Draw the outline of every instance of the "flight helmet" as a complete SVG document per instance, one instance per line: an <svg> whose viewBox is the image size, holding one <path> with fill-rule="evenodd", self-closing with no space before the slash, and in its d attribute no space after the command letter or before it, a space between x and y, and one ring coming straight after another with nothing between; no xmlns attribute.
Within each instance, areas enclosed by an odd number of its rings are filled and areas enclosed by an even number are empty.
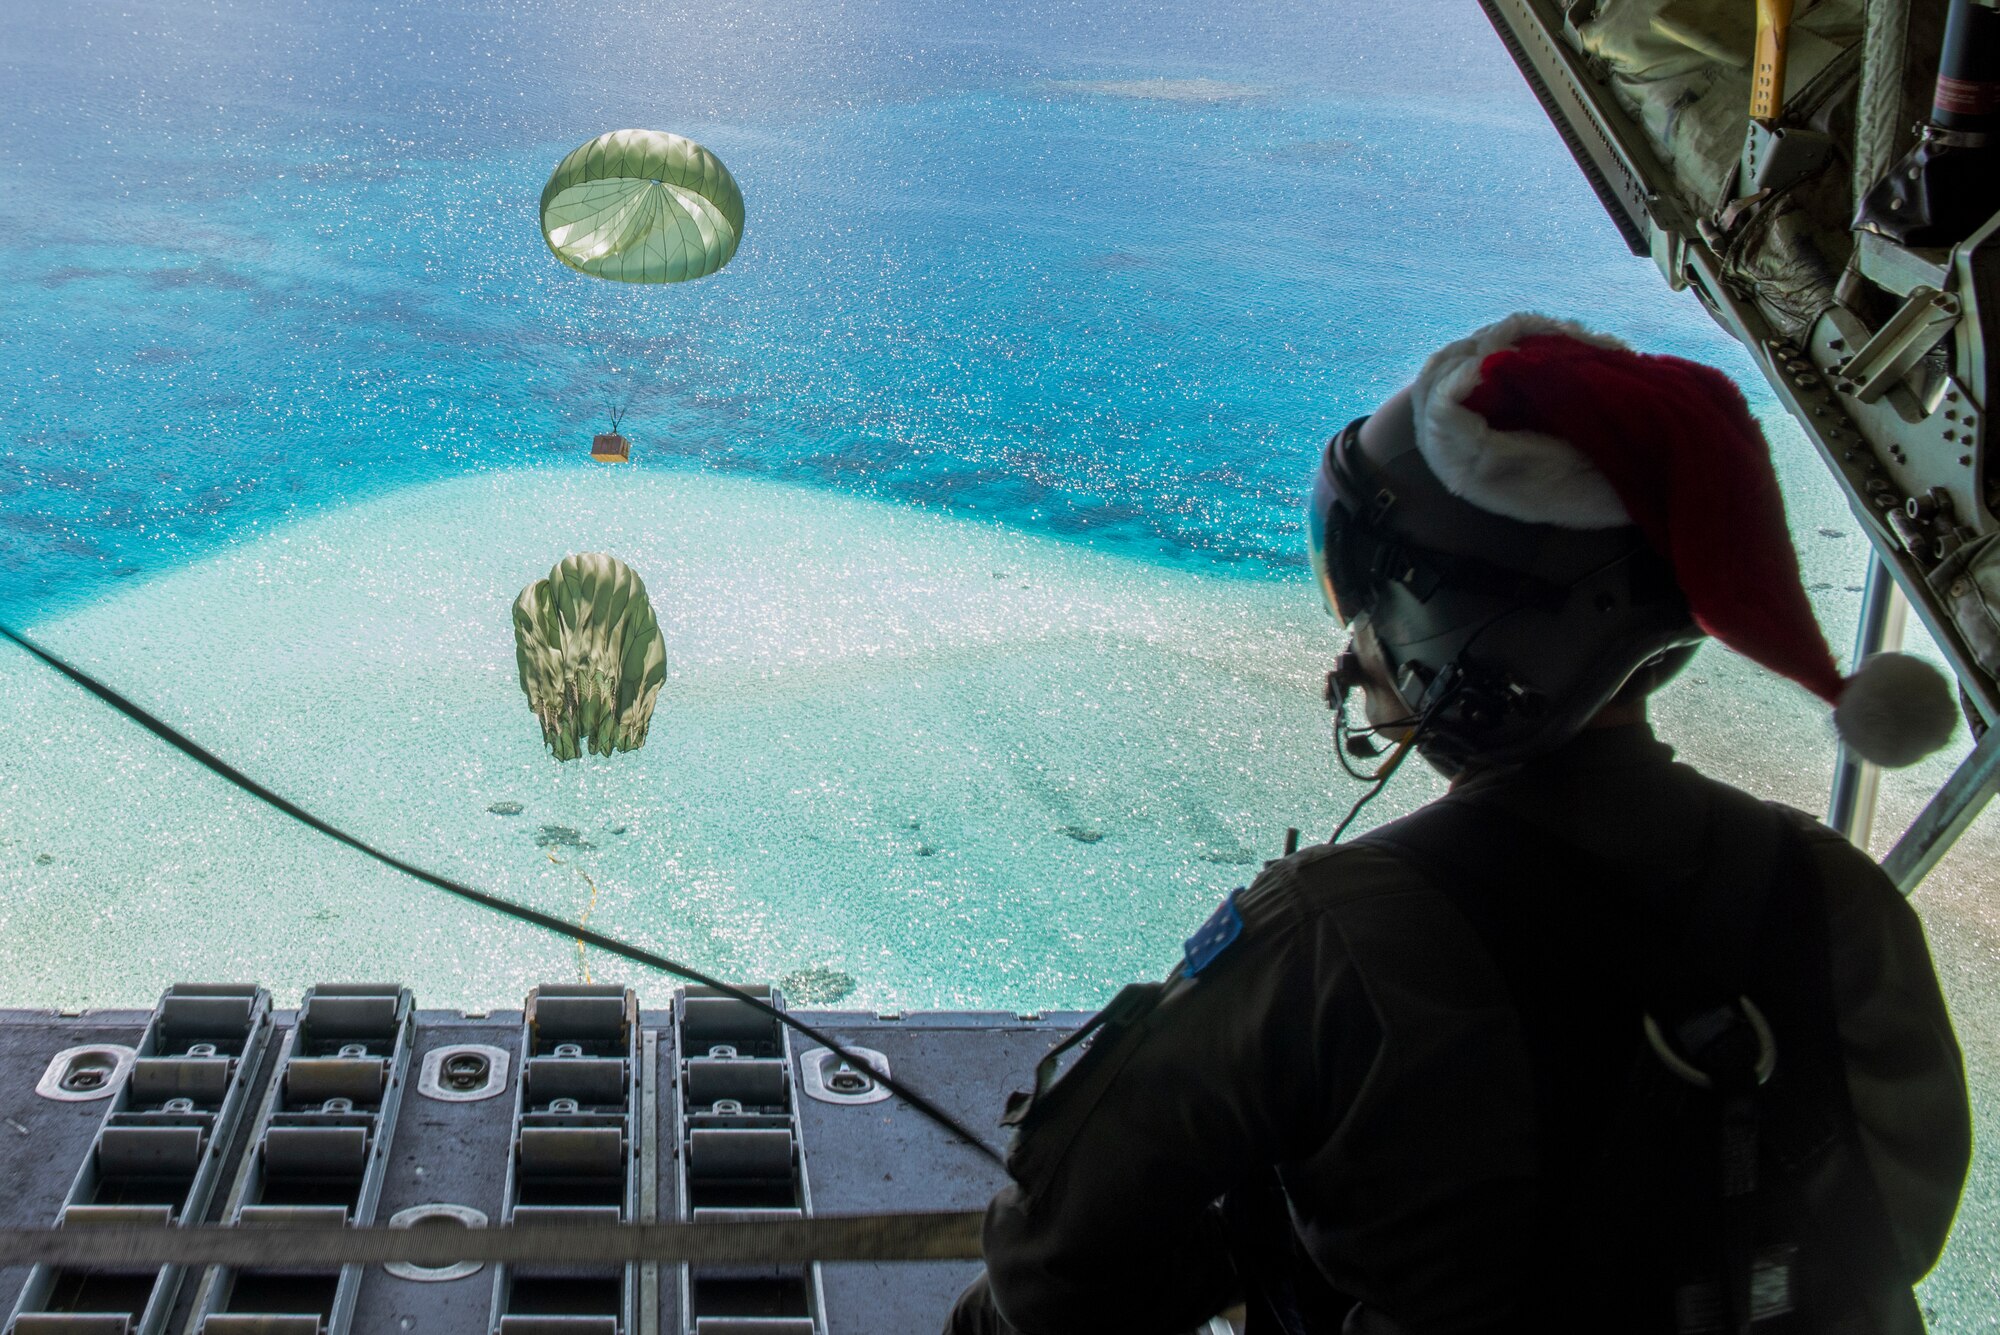
<svg viewBox="0 0 2000 1335"><path fill-rule="evenodd" d="M1714 368L1668 356L1645 355L1570 323L1518 314L1438 350L1407 389L1333 437L1321 459L1308 515L1312 567L1328 608L1378 660L1371 675L1357 671L1351 649L1329 684L1330 702L1385 671L1408 715L1400 721L1426 759L1445 772L1517 764L1561 746L1641 672L1648 690L1681 668L1709 635L1834 704L1835 730L1862 758L1905 766L1947 741L1957 714L1941 675L1907 655L1878 654L1849 678L1834 663L1801 582L1768 445L1736 386Z"/></svg>
<svg viewBox="0 0 2000 1335"><path fill-rule="evenodd" d="M1503 767L1551 750L1575 735L1643 667L1656 685L1685 663L1702 637L1667 563L1632 524L1603 529L1569 529L1506 518L1452 495L1429 468L1417 446L1408 393L1336 434L1325 449L1313 489L1309 526L1312 566L1327 608L1348 627L1365 617L1411 726L1422 720L1418 749L1435 767L1453 775L1472 763Z"/></svg>

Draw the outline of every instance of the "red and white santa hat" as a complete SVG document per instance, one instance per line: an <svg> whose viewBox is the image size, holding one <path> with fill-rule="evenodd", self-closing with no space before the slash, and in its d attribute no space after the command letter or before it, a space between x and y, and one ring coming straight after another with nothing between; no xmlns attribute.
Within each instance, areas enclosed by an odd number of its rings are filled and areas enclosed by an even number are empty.
<svg viewBox="0 0 2000 1335"><path fill-rule="evenodd" d="M1871 656L1852 677L1841 676L1804 591L1767 442L1736 385L1714 368L1670 356L1636 353L1615 339L1539 315L1516 314L1446 346L1430 357L1411 390L1417 441L1425 461L1450 491L1481 509L1526 522L1585 529L1635 525L1672 566L1698 626L1731 648L1802 685L1834 706L1834 725L1841 739L1862 757L1886 766L1906 766L1946 744L1958 713L1943 677L1919 659L1892 653Z"/></svg>

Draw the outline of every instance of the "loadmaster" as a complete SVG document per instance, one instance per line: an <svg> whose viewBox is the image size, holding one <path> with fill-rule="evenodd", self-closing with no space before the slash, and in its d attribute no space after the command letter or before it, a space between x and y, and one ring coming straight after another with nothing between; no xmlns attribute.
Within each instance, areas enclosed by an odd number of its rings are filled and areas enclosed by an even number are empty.
<svg viewBox="0 0 2000 1335"><path fill-rule="evenodd" d="M1185 1333L1240 1305L1252 1331L1385 1335L1916 1332L1924 1328L1912 1288L1941 1254L1968 1167L1971 1134L1961 1058L1917 917L1869 857L1802 812L1757 800L1679 763L1646 723L1646 701L1711 637L1824 698L1844 744L1876 764L1909 764L1949 739L1957 711L1942 678L1922 662L1890 653L1839 673L1804 593L1767 444L1737 389L1714 368L1638 352L1572 324L1521 314L1444 347L1378 412L1339 431L1325 451L1310 504L1312 569L1349 642L1328 682L1343 763L1386 752L1370 796L1412 749L1452 781L1446 797L1364 836L1287 855L1219 906L1165 983L1129 986L1010 1102L1012 1184L992 1201L983 1233L987 1271L958 1301L949 1332Z"/></svg>

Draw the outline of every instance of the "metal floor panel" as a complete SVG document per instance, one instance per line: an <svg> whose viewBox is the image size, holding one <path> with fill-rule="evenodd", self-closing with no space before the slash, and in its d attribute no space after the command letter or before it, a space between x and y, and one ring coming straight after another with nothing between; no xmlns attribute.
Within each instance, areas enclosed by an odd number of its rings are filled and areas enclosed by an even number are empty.
<svg viewBox="0 0 2000 1335"><path fill-rule="evenodd" d="M810 1164L815 1213L831 1215L883 1211L979 1209L1006 1182L1001 1170L898 1100L840 1106L801 1096L802 1142ZM1038 1059L1085 1017L1071 1014L1030 1021L1005 1013L927 1013L893 1021L858 1015L803 1012L799 1017L846 1045L872 1049L889 1058L890 1070L1000 1149L1006 1144L999 1120L1009 1090L1029 1084ZM977 1263L829 1264L821 1267L830 1335L936 1335L953 1301L978 1272Z"/></svg>
<svg viewBox="0 0 2000 1335"><path fill-rule="evenodd" d="M52 1225L112 1100L108 1097L76 1102L58 1102L39 1096L35 1088L55 1054L72 1047L98 1043L132 1046L138 1042L151 1015L149 1010L95 1012L84 1017L62 1017L51 1011L0 1011L0 1222L14 1226ZM0 1269L0 1320L11 1311L30 1272L26 1266Z"/></svg>
<svg viewBox="0 0 2000 1335"><path fill-rule="evenodd" d="M471 1019L452 1011L418 1011L409 1091L396 1124L377 1215L381 1221L410 1206L438 1203L466 1206L499 1220L508 1162L515 1081L521 1078L519 1011ZM1005 1181L999 1170L893 1098L866 1104L830 1104L805 1094L800 1071L816 1046L802 1039L795 1045L792 1073L815 1213L979 1209ZM0 1010L0 1225L50 1225L109 1106L106 1100L56 1103L34 1088L56 1052L90 1043L134 1044L143 1032L148 1012L118 1011L66 1017L47 1011ZM1085 1017L1073 1013L1026 1020L1003 1013L921 1013L886 1019L862 1012L800 1012L800 1018L849 1045L883 1052L893 1070L998 1147L1005 1145L998 1119L1009 1090L1027 1084L1038 1058ZM977 1267L967 1262L822 1266L826 1335L931 1335ZM371 1266L359 1287L353 1335L487 1335L492 1284L490 1267L455 1281L409 1281ZM414 1088L426 1054L463 1043L499 1048L512 1058L505 1084L493 1097L463 1103L431 1099ZM641 1024L662 1043L645 1114L658 1125L657 1218L675 1218L675 1137L671 1120L677 1067L668 1012L648 1011ZM643 1302L637 1335L677 1335L679 1266L661 1266L656 1305ZM10 1310L29 1271L23 1267L0 1270L0 1314ZM273 1013L278 1038L297 1023L294 1012ZM227 1153L232 1171L247 1149L241 1131ZM170 1333L186 1327L189 1299L185 1292ZM254 1078L260 1088L271 1078L271 1052Z"/></svg>
<svg viewBox="0 0 2000 1335"><path fill-rule="evenodd" d="M451 1012L418 1011L412 1082L397 1122L376 1216L383 1223L407 1207L445 1203L475 1209L495 1223L499 1222L507 1158L510 1151L513 1083L520 1077L519 1012L497 1013L484 1020L467 1020ZM380 1266L368 1266L357 1298L352 1331L359 1335L486 1335L493 1286L490 1266L453 1280L414 1280L391 1275ZM432 1049L473 1043L500 1049L512 1057L506 1081L492 1096L471 1102L439 1102L416 1091L415 1075Z"/></svg>

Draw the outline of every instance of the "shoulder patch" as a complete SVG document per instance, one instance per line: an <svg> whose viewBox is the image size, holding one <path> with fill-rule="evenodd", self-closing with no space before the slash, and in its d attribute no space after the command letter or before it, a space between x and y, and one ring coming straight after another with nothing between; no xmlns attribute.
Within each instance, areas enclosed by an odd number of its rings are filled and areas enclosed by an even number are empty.
<svg viewBox="0 0 2000 1335"><path fill-rule="evenodd" d="M1194 977L1220 957L1241 935L1244 923L1236 898L1243 892L1241 886L1230 893L1205 923L1184 944L1184 976Z"/></svg>

